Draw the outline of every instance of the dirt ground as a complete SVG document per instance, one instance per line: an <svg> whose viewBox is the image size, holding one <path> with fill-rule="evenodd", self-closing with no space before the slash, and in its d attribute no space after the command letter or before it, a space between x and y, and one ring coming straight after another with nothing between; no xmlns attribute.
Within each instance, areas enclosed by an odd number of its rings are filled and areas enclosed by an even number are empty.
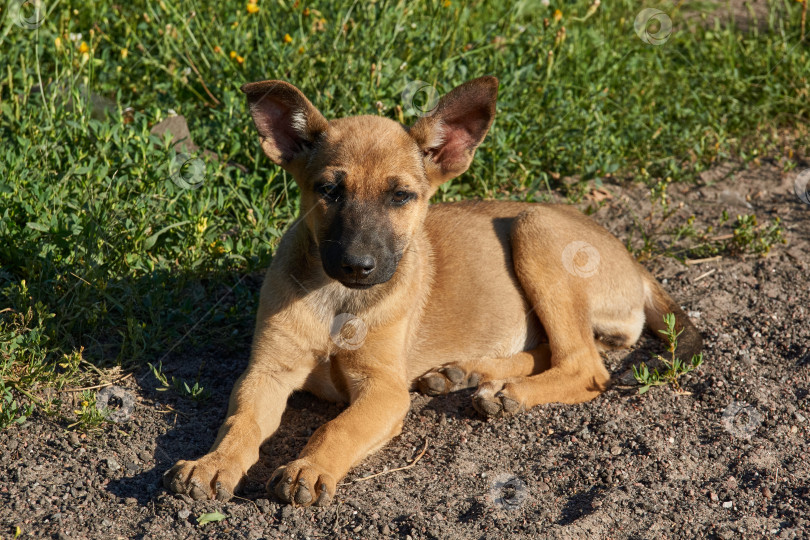
<svg viewBox="0 0 810 540"><path fill-rule="evenodd" d="M810 208L793 193L797 172L783 173L774 163L743 171L730 164L704 174L700 185L671 187L673 202L685 202L684 215L695 214L697 227L714 222L725 208L730 214L755 212L762 220L780 216L790 243L775 247L770 257L728 258L688 266L663 258L648 265L694 319L706 338L705 365L683 380L684 394L657 387L640 397L627 370L662 348L647 335L634 350L605 357L617 384L593 402L579 405L545 405L510 418L482 421L471 406L471 390L436 398L414 394L403 434L354 470L339 489L334 505L321 509L293 508L265 495L263 485L272 470L296 457L314 428L338 414L340 408L304 394L292 396L280 431L263 446L261 462L252 469L240 498L228 503L200 502L168 493L160 484L161 475L178 459L201 456L211 444L227 407L225 397L247 361L249 344L224 356L220 351L176 349L164 363L177 376L193 379L202 359L207 359L201 380L216 396L199 404L155 389L155 379L145 370L121 383L137 400L130 420L85 438L42 416L0 434L0 538L11 538L18 526L26 537L77 538L397 538L414 539L551 537L556 538L608 537L617 538L690 537L747 538L766 536L803 538L810 527L809 447L810 407L810 278ZM605 186L613 197L594 216L623 239L633 230L631 215L645 215L646 190L630 184ZM426 445L427 451L414 467L358 482L362 477L408 465ZM222 521L198 526L196 517L217 510L227 517Z"/></svg>

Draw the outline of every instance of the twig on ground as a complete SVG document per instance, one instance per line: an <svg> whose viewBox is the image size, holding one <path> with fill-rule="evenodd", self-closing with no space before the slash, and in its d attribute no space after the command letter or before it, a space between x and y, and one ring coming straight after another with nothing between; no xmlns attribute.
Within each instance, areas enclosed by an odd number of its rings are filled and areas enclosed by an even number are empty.
<svg viewBox="0 0 810 540"><path fill-rule="evenodd" d="M85 387L74 389L68 389L63 391L71 393L74 392L81 392L87 390L91 390L98 389L106 387L111 386L124 380L132 376L132 373L129 373L113 381L93 386Z"/></svg>
<svg viewBox="0 0 810 540"><path fill-rule="evenodd" d="M715 268L704 273L693 280L693 284L700 280L705 278L715 273L718 270Z"/></svg>
<svg viewBox="0 0 810 540"><path fill-rule="evenodd" d="M412 468L418 463L425 454L428 447L429 441L426 437L424 447L420 453L414 459L410 464L405 466L377 473L367 476L356 479L350 482L339 484L342 485L347 485L367 480L383 475Z"/></svg>
<svg viewBox="0 0 810 540"><path fill-rule="evenodd" d="M700 264L708 262L720 261L723 257L720 255L712 257L699 259L687 259L685 262L686 265L693 265Z"/></svg>

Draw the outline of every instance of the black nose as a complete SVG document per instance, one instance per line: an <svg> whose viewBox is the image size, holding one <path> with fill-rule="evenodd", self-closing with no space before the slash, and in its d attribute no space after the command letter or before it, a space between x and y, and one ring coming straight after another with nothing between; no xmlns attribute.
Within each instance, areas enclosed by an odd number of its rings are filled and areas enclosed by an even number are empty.
<svg viewBox="0 0 810 540"><path fill-rule="evenodd" d="M355 278L355 279L368 277L374 270L376 265L375 258L370 255L358 255L344 254L341 267L344 274L348 277Z"/></svg>

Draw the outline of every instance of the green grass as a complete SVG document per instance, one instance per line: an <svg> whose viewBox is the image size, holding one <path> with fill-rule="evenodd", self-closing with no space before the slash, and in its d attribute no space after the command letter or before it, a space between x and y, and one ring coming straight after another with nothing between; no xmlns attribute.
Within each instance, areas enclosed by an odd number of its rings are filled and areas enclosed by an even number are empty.
<svg viewBox="0 0 810 540"><path fill-rule="evenodd" d="M247 81L281 77L299 86L328 117L356 114L379 114L412 122L400 95L410 80L425 80L442 93L472 77L494 73L501 81L497 120L468 174L441 189L437 200L471 197L540 200L551 190L563 189L560 177L577 176L581 186L613 174L654 184L667 176L685 182L716 161L733 156L746 161L781 152L780 135L786 129L806 145L810 105L807 92L810 63L807 44L799 42L800 3L774 0L761 30L746 32L713 23L708 16L685 17L688 5L658 4L674 21L674 33L660 46L646 44L632 27L640 6L628 0L609 1L589 12L590 1L453 2L336 2L315 4L259 1L259 13L248 13L246 2L43 2L39 16L18 0L9 0L0 16L0 393L13 399L0 412L4 426L27 413L29 404L47 410L42 392L87 375L86 365L137 368L197 345L226 350L248 342L257 290L252 275L268 265L278 239L297 212L296 188L288 176L263 157L238 86ZM187 116L194 142L220 159L198 155L204 165L198 190L176 181L176 157L168 142L150 135L150 128L172 111Z"/></svg>

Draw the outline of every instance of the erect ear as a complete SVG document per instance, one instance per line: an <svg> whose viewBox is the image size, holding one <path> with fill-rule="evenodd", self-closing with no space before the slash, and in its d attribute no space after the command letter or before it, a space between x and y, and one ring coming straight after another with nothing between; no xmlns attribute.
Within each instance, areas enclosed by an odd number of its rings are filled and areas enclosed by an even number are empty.
<svg viewBox="0 0 810 540"><path fill-rule="evenodd" d="M430 115L421 118L408 130L425 155L425 166L428 177L432 184L436 186L461 174L467 170L474 156L475 150L484 138L492 123L495 115L498 84L497 78L488 76L469 81L457 87L441 98L437 106Z"/></svg>
<svg viewBox="0 0 810 540"><path fill-rule="evenodd" d="M246 94L251 114L261 139L261 146L266 155L276 164L293 171L297 169L319 135L328 128L328 122L303 94L294 86L284 81L271 80L245 84L240 89Z"/></svg>

